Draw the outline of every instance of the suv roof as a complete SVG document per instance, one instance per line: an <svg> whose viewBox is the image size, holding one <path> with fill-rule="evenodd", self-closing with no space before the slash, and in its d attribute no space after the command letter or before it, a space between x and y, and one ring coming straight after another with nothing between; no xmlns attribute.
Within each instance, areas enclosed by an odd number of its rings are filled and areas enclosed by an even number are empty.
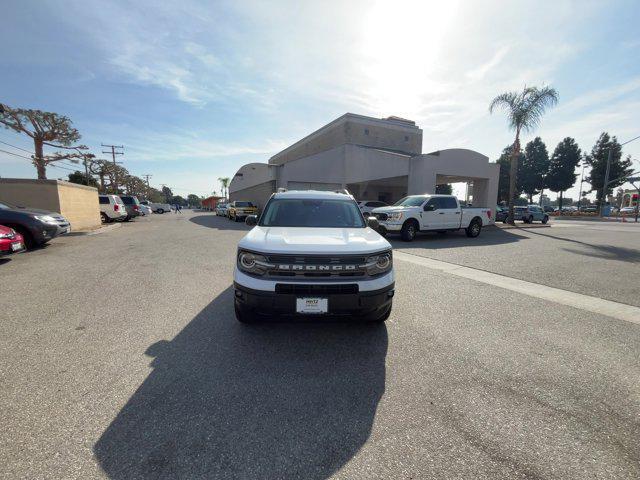
<svg viewBox="0 0 640 480"><path fill-rule="evenodd" d="M318 199L354 199L351 195L345 193L341 193L329 191L322 191L306 190L304 191L294 191L278 192L273 195L274 198L285 198Z"/></svg>

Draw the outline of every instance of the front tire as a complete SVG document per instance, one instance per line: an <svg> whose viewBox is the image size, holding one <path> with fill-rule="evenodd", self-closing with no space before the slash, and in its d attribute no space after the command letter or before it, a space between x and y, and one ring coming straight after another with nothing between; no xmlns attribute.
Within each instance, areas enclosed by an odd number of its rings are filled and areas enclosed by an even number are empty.
<svg viewBox="0 0 640 480"><path fill-rule="evenodd" d="M406 242L410 242L414 240L418 230L417 226L417 222L413 221L408 221L402 226L401 233L401 239Z"/></svg>
<svg viewBox="0 0 640 480"><path fill-rule="evenodd" d="M156 213L161 214L163 214L165 212L164 209L160 208L156 211Z"/></svg>
<svg viewBox="0 0 640 480"><path fill-rule="evenodd" d="M472 221L469 226L465 229L465 232L467 237L474 238L479 236L482 228L482 222L478 219L477 218L473 220Z"/></svg>

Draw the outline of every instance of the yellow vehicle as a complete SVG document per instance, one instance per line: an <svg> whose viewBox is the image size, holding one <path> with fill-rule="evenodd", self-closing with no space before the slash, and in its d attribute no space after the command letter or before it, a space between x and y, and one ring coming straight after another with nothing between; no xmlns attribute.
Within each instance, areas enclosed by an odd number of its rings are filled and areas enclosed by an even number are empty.
<svg viewBox="0 0 640 480"><path fill-rule="evenodd" d="M234 201L229 204L228 207L227 215L230 220L239 221L245 218L250 215L258 215L258 209L255 205L248 201Z"/></svg>

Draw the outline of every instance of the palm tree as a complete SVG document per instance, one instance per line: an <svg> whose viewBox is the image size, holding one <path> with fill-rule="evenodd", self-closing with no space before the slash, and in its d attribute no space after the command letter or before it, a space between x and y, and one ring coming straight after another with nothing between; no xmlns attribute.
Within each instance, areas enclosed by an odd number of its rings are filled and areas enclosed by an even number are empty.
<svg viewBox="0 0 640 480"><path fill-rule="evenodd" d="M222 188L222 193L224 197L228 199L228 186L230 181L230 177L219 177L218 180L221 184Z"/></svg>
<svg viewBox="0 0 640 480"><path fill-rule="evenodd" d="M489 107L490 114L497 108L506 110L510 129L515 130L516 134L511 154L509 193L509 223L514 224L514 201L516 194L516 180L518 164L518 158L520 154L520 133L534 130L540 123L543 115L548 107L556 106L558 99L558 94L555 89L547 86L541 88L525 86L522 92L506 92L494 98Z"/></svg>

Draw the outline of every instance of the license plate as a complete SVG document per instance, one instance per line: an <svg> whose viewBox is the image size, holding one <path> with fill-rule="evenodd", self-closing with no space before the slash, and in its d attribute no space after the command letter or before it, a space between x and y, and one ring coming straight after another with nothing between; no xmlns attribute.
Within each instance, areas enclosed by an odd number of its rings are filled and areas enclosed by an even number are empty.
<svg viewBox="0 0 640 480"><path fill-rule="evenodd" d="M328 312L328 299L324 298L296 298L296 313L315 314L320 314Z"/></svg>
<svg viewBox="0 0 640 480"><path fill-rule="evenodd" d="M22 243L12 243L11 246L13 252L18 251L23 249L23 247Z"/></svg>

